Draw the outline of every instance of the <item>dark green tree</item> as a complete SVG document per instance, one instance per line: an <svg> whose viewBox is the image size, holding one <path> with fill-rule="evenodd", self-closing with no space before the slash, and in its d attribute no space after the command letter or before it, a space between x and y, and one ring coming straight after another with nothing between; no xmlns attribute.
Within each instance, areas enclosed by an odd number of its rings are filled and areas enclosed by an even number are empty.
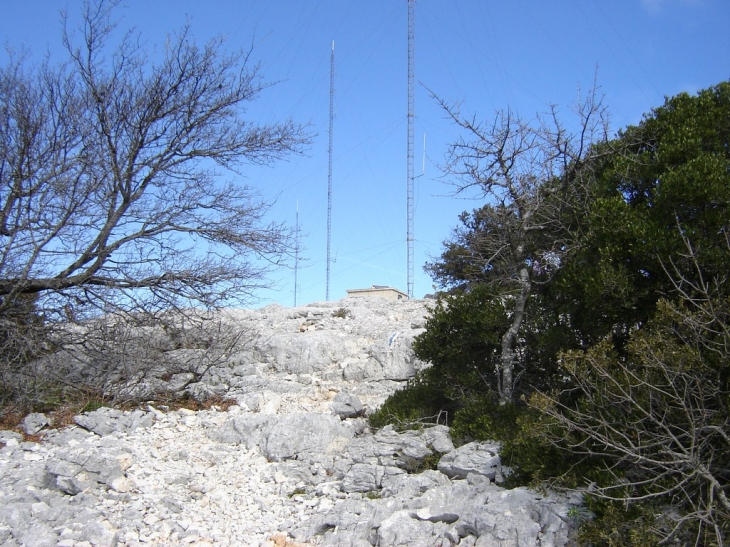
<svg viewBox="0 0 730 547"><path fill-rule="evenodd" d="M573 455L594 460L603 473L592 473L592 496L610 502L618 502L626 506L672 506L676 513L670 525L659 510L656 522L649 523L655 536L665 542L678 537L684 543L696 536L702 545L726 543L730 536L730 387L727 380L730 372L729 299L716 294L725 287L709 284L706 296L673 304L662 300L655 315L626 345L622 354L617 353L609 339L597 344L587 352L568 352L561 358L564 370L573 380L571 402L579 392L577 403L567 403L558 396L544 394L532 396L531 403L563 427L542 431L552 434L551 443Z"/></svg>
<svg viewBox="0 0 730 547"><path fill-rule="evenodd" d="M730 472L730 349L728 272L730 264L730 83L725 82L692 96L681 93L647 115L638 126L628 128L609 144L612 154L604 157L596 169L595 200L577 236L580 244L561 269L552 290L573 327L580 335L586 350L566 352L561 361L573 387L568 391L545 392L532 398L532 404L564 427L549 430L551 442L574 455L599 459L603 474L594 474L592 489L601 519L622 514L642 515L643 523L626 518L617 526L619 541L603 533L601 521L590 527L592 535L585 540L601 544L631 540L641 527L651 545L676 541L683 544L725 545L730 537ZM666 518L666 507L672 507L672 518Z"/></svg>
<svg viewBox="0 0 730 547"><path fill-rule="evenodd" d="M413 347L418 358L433 364L423 373L429 384L437 387L457 406L469 399L489 393L496 397L499 392L499 374L501 351L501 336L508 319L505 307L489 286L482 284L465 293L441 296L426 323L426 332L416 338Z"/></svg>
<svg viewBox="0 0 730 547"><path fill-rule="evenodd" d="M566 162L559 176L539 178L541 162L534 162L532 179L525 164L499 161L522 140L477 139L459 144L456 164L467 181L482 181L490 203L461 217L461 223L440 259L427 267L451 294L419 341L423 357L433 361L433 382L452 387L452 397L464 394L453 422L456 430L477 437L493 434L509 437L505 453L523 478L560 481L569 486L589 482L594 496L587 498L598 519L585 529L584 542L597 545L660 544L726 545L728 541L730 474L730 356L728 271L730 266L730 83L724 82L695 95L679 94L609 141L593 142L580 161ZM496 337L502 317L494 311L501 305L508 321L502 328L518 327L512 346L513 395L524 395L530 409L477 400L479 388L488 396L505 377L466 391L475 369L486 375L496 363L504 369L505 334L500 336L500 358L496 357ZM522 192L516 202L502 166L515 167L522 190L532 180L534 193ZM534 455L542 453L551 465L543 466ZM540 268L548 255L552 259L549 271ZM474 135L482 128L464 120ZM493 136L499 122L486 132Z"/></svg>
<svg viewBox="0 0 730 547"><path fill-rule="evenodd" d="M598 155L592 205L574 233L578 243L564 263L552 292L588 346L612 332L618 345L626 341L631 330L649 320L660 297L671 297L673 289L666 274L667 267L677 268L683 277L696 280L699 274L708 279L726 275L730 264L726 245L730 221L730 84L725 82L691 96L685 93L666 100L665 104L645 116L642 122L619 133L615 140L600 146L610 152ZM687 259L684 238L692 242L694 260Z"/></svg>

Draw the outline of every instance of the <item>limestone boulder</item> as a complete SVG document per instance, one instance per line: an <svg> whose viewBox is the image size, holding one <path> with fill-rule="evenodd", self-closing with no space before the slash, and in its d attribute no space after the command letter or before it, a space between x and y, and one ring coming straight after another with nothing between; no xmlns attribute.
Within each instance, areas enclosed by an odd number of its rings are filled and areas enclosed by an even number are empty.
<svg viewBox="0 0 730 547"><path fill-rule="evenodd" d="M491 480L500 472L501 462L499 455L499 443L472 442L456 449L443 456L438 463L438 470L451 478L466 478L471 474L483 475Z"/></svg>
<svg viewBox="0 0 730 547"><path fill-rule="evenodd" d="M232 416L220 427L207 433L211 439L228 444L243 444L249 449L258 448L271 461L276 462L291 459L299 459L306 460L316 456L341 453L355 434L357 427L346 423L336 416L313 413L302 413L277 415L247 413Z"/></svg>
<svg viewBox="0 0 730 547"><path fill-rule="evenodd" d="M343 452L346 445L354 435L354 430L346 425L336 416L313 413L297 414L285 415L274 421L267 427L265 444L262 448L265 456L271 461L278 461L295 458L300 459L323 454L337 454Z"/></svg>
<svg viewBox="0 0 730 547"><path fill-rule="evenodd" d="M101 436L108 435L115 432L128 432L136 430L138 428L146 428L151 426L154 420L154 413L138 410L127 412L112 408L102 407L94 411L78 415L74 419L75 423L87 430Z"/></svg>
<svg viewBox="0 0 730 547"><path fill-rule="evenodd" d="M49 419L42 413L29 413L23 420L21 426L27 435L33 435L37 433L47 426L49 425Z"/></svg>
<svg viewBox="0 0 730 547"><path fill-rule="evenodd" d="M355 418L363 415L365 410L359 398L355 395L344 393L338 393L330 405L330 409L342 419Z"/></svg>

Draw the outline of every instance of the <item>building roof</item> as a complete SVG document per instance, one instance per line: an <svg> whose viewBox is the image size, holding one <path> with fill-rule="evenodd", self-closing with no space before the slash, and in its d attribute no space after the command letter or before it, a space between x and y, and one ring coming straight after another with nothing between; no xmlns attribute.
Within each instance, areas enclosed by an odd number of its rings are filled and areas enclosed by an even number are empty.
<svg viewBox="0 0 730 547"><path fill-rule="evenodd" d="M389 286L377 285L373 285L369 288L361 289L348 289L346 292L350 295L361 293L368 294L376 293L381 292L394 293L401 298L408 298L408 294L395 288Z"/></svg>

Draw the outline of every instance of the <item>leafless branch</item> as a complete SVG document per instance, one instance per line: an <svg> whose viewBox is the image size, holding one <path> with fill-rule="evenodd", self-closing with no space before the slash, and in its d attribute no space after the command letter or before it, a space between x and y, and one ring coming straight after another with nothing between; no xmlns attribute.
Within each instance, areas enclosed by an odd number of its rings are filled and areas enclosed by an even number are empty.
<svg viewBox="0 0 730 547"><path fill-rule="evenodd" d="M479 122L476 117L463 115L460 104L450 104L431 91L432 96L463 133L449 148L443 170L458 193L476 189L487 202L483 207L461 217L463 228L455 231L453 240L445 242L446 249L441 260L427 265L426 269L445 286L467 282L488 282L496 284L511 298L511 323L502 340L502 361L499 374L500 397L505 401L511 401L516 377L513 370L518 363L517 341L524 318L526 305L535 284L546 283L560 265L561 258L570 248L572 223L583 202L585 172L598 143L608 139L608 123L606 111L595 84L586 98L579 101L574 110L576 115L575 130L571 132L562 122L556 107L552 107L549 113L527 121L508 110L497 112L491 121Z"/></svg>
<svg viewBox="0 0 730 547"><path fill-rule="evenodd" d="M654 499L670 500L682 510L682 517L671 530L656 530L665 543L673 539L685 525L708 529L719 544L723 544L730 515L730 414L727 407L730 390L726 375L727 362L730 358L730 331L726 328L730 305L726 295L725 279L706 280L690 242L684 235L686 252L683 258L696 266L692 281L671 259L666 262L665 269L675 290L676 299L661 301L652 324L636 334L629 344L627 356L618 356L607 341L585 353L573 352L562 357L565 368L578 388L580 404L576 404L575 392L569 398L542 393L531 401L560 424L566 434L551 438L557 446L568 446L574 453L606 460L615 479L606 485L595 485L591 493L605 499L630 503Z"/></svg>

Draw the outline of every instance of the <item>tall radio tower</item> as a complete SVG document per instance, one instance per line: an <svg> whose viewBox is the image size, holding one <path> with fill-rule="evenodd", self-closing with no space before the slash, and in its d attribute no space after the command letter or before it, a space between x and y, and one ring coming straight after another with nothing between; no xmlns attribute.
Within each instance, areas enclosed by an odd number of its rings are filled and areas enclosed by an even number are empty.
<svg viewBox="0 0 730 547"><path fill-rule="evenodd" d="M335 44L333 39L331 53L330 80L329 126L329 145L328 152L329 156L328 179L328 199L327 222L326 279L326 301L330 300L330 275L331 253L331 231L332 197L332 174L333 152L333 130L334 108L334 71L335 63L334 58Z"/></svg>
<svg viewBox="0 0 730 547"><path fill-rule="evenodd" d="M295 238L295 249L294 272L294 307L298 306L297 305L298 276L299 253L300 247L299 211L299 205L297 199L296 206Z"/></svg>
<svg viewBox="0 0 730 547"><path fill-rule="evenodd" d="M408 135L407 154L407 293L409 298L413 298L414 272L414 116L414 34L415 0L408 0L408 102L407 131Z"/></svg>

